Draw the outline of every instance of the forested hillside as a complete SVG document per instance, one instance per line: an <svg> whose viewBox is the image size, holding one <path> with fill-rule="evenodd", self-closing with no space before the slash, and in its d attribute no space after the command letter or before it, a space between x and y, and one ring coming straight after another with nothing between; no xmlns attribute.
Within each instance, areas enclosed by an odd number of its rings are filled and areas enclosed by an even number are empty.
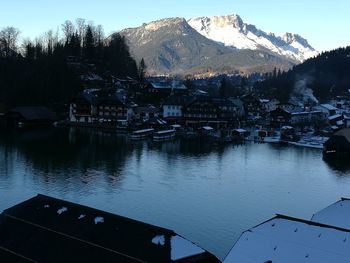
<svg viewBox="0 0 350 263"><path fill-rule="evenodd" d="M107 39L104 35L102 26L96 26L87 23L82 19L77 19L75 24L68 20L62 24L60 32L49 31L34 40L25 39L20 44L19 39L20 33L18 29L11 27L5 27L0 32L0 101L10 106L23 105L51 105L67 103L81 87L81 76L75 72L68 62L75 61L86 66L91 67L102 76L129 77L138 78L136 61L130 56L128 47L123 38L118 33Z"/></svg>
<svg viewBox="0 0 350 263"><path fill-rule="evenodd" d="M276 71L266 80L262 82L257 82L256 87L257 91L267 97L276 97L283 101L288 100L290 96L296 89L300 89L300 85L302 84L304 89L311 89L314 95L318 100L323 101L335 96L347 93L350 88L350 47L341 48L331 51L325 52L314 58L309 59L303 63L294 67L290 71L281 73Z"/></svg>

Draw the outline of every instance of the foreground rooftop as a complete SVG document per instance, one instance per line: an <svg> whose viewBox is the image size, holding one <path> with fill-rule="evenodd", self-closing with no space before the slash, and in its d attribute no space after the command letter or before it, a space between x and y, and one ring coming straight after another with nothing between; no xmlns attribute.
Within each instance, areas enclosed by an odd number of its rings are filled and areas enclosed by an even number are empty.
<svg viewBox="0 0 350 263"><path fill-rule="evenodd" d="M340 263L350 262L350 230L285 216L277 215L277 216L243 233L224 261L224 263L268 263L266 262L300 263L304 262L323 263L335 262Z"/></svg>
<svg viewBox="0 0 350 263"><path fill-rule="evenodd" d="M196 245L170 230L137 221L88 207L42 195L37 196L4 211L0 216L0 262L121 262L126 263L135 262L220 262L214 256Z"/></svg>

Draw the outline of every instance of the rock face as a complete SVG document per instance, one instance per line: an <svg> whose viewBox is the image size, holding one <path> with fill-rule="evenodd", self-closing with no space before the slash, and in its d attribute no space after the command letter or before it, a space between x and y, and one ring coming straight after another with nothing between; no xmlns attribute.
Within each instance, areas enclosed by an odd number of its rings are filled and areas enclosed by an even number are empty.
<svg viewBox="0 0 350 263"><path fill-rule="evenodd" d="M272 33L267 33L259 29L252 25L244 23L238 15L230 15L228 16L200 17L189 19L188 22L193 28L204 36L215 41L222 43L223 45L233 47L239 49L246 49L257 50L265 48L270 51L285 57L291 59L301 62L318 54L316 50L308 44L307 40L296 34L286 33L280 37Z"/></svg>
<svg viewBox="0 0 350 263"><path fill-rule="evenodd" d="M293 55L299 46L308 49L307 41L296 35L287 34L282 37L276 37L272 34L267 34L250 25L245 24L237 15L230 16L207 18L194 18L187 21L182 18L171 18L155 21L136 28L125 29L119 33L127 39L131 52L139 62L143 57L147 65L148 73L152 75L172 75L176 74L185 75L189 74L194 75L211 75L221 73L243 73L271 71L275 67L283 69L288 69L302 60ZM255 39L259 39L258 35L263 36L274 41L273 48L268 48L269 44L265 41L256 41L247 37L252 35L255 29Z"/></svg>

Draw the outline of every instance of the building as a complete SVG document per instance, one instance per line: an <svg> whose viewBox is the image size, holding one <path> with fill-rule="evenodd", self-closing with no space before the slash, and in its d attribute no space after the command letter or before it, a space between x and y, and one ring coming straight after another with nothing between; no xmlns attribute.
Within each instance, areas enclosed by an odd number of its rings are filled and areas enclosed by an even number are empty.
<svg viewBox="0 0 350 263"><path fill-rule="evenodd" d="M182 263L189 262L200 263L204 262L213 263L220 262L216 257L183 237L170 230L84 206L42 195L37 196L4 211L0 216L0 262L111 262L134 263L147 262L162 263L173 262Z"/></svg>
<svg viewBox="0 0 350 263"><path fill-rule="evenodd" d="M341 263L350 262L350 220L350 200L343 198L341 200L329 206L313 215L311 221L280 215L278 215L244 232L223 261L225 263L254 263L258 262L267 263L277 262L290 263L301 262L316 263L325 263L334 262Z"/></svg>
<svg viewBox="0 0 350 263"><path fill-rule="evenodd" d="M214 104L217 105L220 110L219 118L223 120L227 120L230 122L231 122L238 119L240 115L240 112L239 112L241 109L237 107L235 103L231 100L227 99L213 99Z"/></svg>
<svg viewBox="0 0 350 263"><path fill-rule="evenodd" d="M346 160L350 155L350 128L343 128L332 135L326 142L324 146L323 156L328 159L337 159L341 160L342 159Z"/></svg>
<svg viewBox="0 0 350 263"><path fill-rule="evenodd" d="M244 105L245 113L248 115L252 116L256 116L256 117L261 115L262 107L262 105L260 99L257 98L251 94L246 94L240 98Z"/></svg>
<svg viewBox="0 0 350 263"><path fill-rule="evenodd" d="M266 112L270 112L276 109L278 104L281 103L276 99L269 100L267 99L260 99L261 106L264 111Z"/></svg>
<svg viewBox="0 0 350 263"><path fill-rule="evenodd" d="M258 262L265 263L269 262L298 263L306 262L311 263L325 263L334 262L341 263L350 262L350 251L349 247L350 237L350 230L328 225L281 215L277 216L243 233L223 262L226 263L254 263Z"/></svg>
<svg viewBox="0 0 350 263"><path fill-rule="evenodd" d="M270 112L270 124L274 127L279 127L284 125L301 126L314 126L318 124L320 122L325 121L325 116L323 112L314 110L308 111L304 111L300 110L290 111L282 108L278 108Z"/></svg>
<svg viewBox="0 0 350 263"><path fill-rule="evenodd" d="M101 124L116 125L119 120L129 120L132 114L130 110L133 106L120 99L114 89L109 90L93 89L87 89L77 95L70 103L69 119L71 123L82 124Z"/></svg>
<svg viewBox="0 0 350 263"><path fill-rule="evenodd" d="M319 105L318 109L322 111L325 115L327 119L328 117L336 114L337 112L337 108L333 106L330 104L322 104L320 105Z"/></svg>
<svg viewBox="0 0 350 263"><path fill-rule="evenodd" d="M194 99L194 97L186 96L170 96L164 101L162 105L163 115L164 118L174 120L182 120L183 116L183 107L185 106Z"/></svg>
<svg viewBox="0 0 350 263"><path fill-rule="evenodd" d="M237 99L229 98L230 102L231 100L232 102L235 106L238 118L241 119L243 119L244 118L246 114L245 113L244 105L242 101L239 99Z"/></svg>
<svg viewBox="0 0 350 263"><path fill-rule="evenodd" d="M134 107L133 112L133 119L136 120L147 121L153 118L159 118L160 112L159 108L156 107L152 105L148 105L146 106L138 106Z"/></svg>
<svg viewBox="0 0 350 263"><path fill-rule="evenodd" d="M184 85L178 82L173 81L172 83L162 82L154 83L156 82L149 83L146 87L146 91L149 93L154 95L158 97L166 97L172 95L188 95L188 88Z"/></svg>
<svg viewBox="0 0 350 263"><path fill-rule="evenodd" d="M316 122L320 121L325 120L324 115L321 111L318 111L312 110L310 111L300 111L292 112L291 115L291 123L292 125L303 124L307 126L313 126Z"/></svg>
<svg viewBox="0 0 350 263"><path fill-rule="evenodd" d="M227 127L229 120L220 117L222 112L219 106L214 102L212 98L205 96L201 96L196 98L184 107L183 108L183 117L186 125L195 128L199 128L208 125L217 128L222 128Z"/></svg>
<svg viewBox="0 0 350 263"><path fill-rule="evenodd" d="M334 114L336 115L329 116L328 119L329 124L335 126L333 125L337 125L339 121L342 121L343 117L343 116L339 114Z"/></svg>
<svg viewBox="0 0 350 263"><path fill-rule="evenodd" d="M340 198L342 199L333 204L314 214L311 220L318 223L330 225L345 229L350 229L350 199L344 198Z"/></svg>
<svg viewBox="0 0 350 263"><path fill-rule="evenodd" d="M295 103L285 102L281 102L277 104L276 107L282 109L289 111L294 111L300 108L299 105L293 104Z"/></svg>
<svg viewBox="0 0 350 263"><path fill-rule="evenodd" d="M291 114L289 111L282 108L278 108L270 112L270 122L271 126L276 127L280 127L286 125L290 125L291 123Z"/></svg>
<svg viewBox="0 0 350 263"><path fill-rule="evenodd" d="M55 114L51 110L46 107L17 107L11 109L7 111L5 115L7 126L12 127L17 127L21 128L28 127L49 126L53 124L56 119Z"/></svg>

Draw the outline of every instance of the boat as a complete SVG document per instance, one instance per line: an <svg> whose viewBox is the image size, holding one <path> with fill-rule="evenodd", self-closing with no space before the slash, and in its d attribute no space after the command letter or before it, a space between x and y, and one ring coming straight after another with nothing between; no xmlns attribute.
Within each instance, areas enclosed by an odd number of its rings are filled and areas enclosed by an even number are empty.
<svg viewBox="0 0 350 263"><path fill-rule="evenodd" d="M143 139L149 137L154 133L154 129L152 128L148 129L145 129L133 131L130 136L132 140L138 140Z"/></svg>
<svg viewBox="0 0 350 263"><path fill-rule="evenodd" d="M169 129L171 130L164 130L158 131L153 134L153 140L156 141L161 141L170 140L174 138L175 136L175 130L173 129Z"/></svg>

